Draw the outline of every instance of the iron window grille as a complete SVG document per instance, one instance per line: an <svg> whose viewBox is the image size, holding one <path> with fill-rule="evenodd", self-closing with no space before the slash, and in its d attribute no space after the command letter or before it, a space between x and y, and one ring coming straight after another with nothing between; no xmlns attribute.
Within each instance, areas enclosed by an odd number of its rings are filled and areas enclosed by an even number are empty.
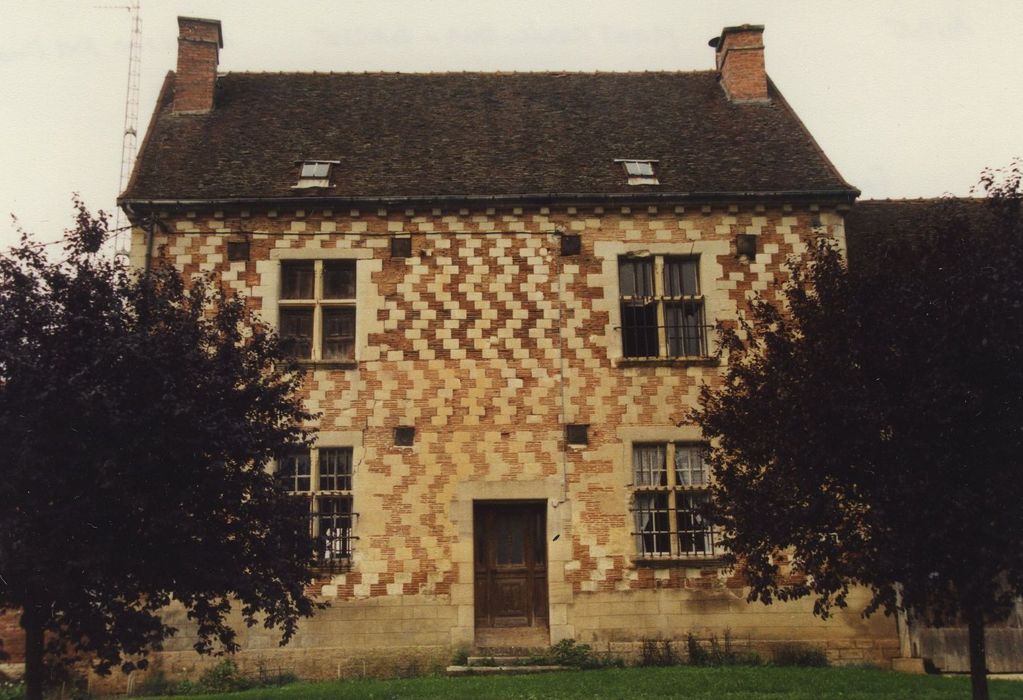
<svg viewBox="0 0 1023 700"><path fill-rule="evenodd" d="M290 453L279 458L276 476L286 490L297 497L307 499L309 506L309 531L314 543L314 556L318 567L330 570L342 570L350 567L354 542L354 521L358 514L353 511L352 481L353 477L353 450L349 447L323 447Z"/></svg>
<svg viewBox="0 0 1023 700"><path fill-rule="evenodd" d="M282 344L289 355L303 360L355 361L356 281L356 264L354 260L299 260L281 262L281 285L279 299L279 327Z"/></svg>
<svg viewBox="0 0 1023 700"><path fill-rule="evenodd" d="M703 460L704 446L681 443L645 443L633 445L633 508L637 557L643 559L676 558L712 558L719 555L714 526L702 515L709 498L708 486L709 474Z"/></svg>
<svg viewBox="0 0 1023 700"><path fill-rule="evenodd" d="M619 260L619 285L623 357L631 358L705 358L709 356L708 339L710 327L705 323L704 300L700 290L698 258L676 256L651 256L647 257L621 256Z"/></svg>

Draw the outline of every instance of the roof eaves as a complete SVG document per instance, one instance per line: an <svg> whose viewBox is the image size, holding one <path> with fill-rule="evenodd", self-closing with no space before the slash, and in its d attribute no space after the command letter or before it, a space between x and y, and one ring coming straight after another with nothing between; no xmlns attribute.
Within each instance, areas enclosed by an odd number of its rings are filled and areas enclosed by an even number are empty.
<svg viewBox="0 0 1023 700"><path fill-rule="evenodd" d="M262 205L266 206L324 204L411 204L492 202L511 203L606 203L611 202L636 203L673 201L695 203L751 201L807 201L851 204L859 193L855 188L838 189L756 191L637 192L633 193L549 193L422 195L350 196L341 195L293 197L148 198L144 197L123 197L118 199L119 204L135 207L170 207L232 205Z"/></svg>

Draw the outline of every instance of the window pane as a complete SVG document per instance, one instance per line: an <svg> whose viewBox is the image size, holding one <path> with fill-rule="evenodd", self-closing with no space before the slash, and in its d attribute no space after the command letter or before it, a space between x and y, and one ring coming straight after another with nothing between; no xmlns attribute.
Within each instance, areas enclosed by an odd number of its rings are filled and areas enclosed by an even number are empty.
<svg viewBox="0 0 1023 700"><path fill-rule="evenodd" d="M709 525L699 512L709 500L709 494L703 493L677 493L677 518L679 530L679 546L681 555L709 555L714 553L713 533Z"/></svg>
<svg viewBox="0 0 1023 700"><path fill-rule="evenodd" d="M703 448L698 446L675 445L675 471L676 485L687 487L697 487L706 486L706 471L703 461Z"/></svg>
<svg viewBox="0 0 1023 700"><path fill-rule="evenodd" d="M313 532L315 536L317 556L324 562L350 558L352 550L352 502L350 497L320 497L315 499L313 518Z"/></svg>
<svg viewBox="0 0 1023 700"><path fill-rule="evenodd" d="M301 176L303 178L311 178L322 179L327 178L331 164L327 163L312 162L308 162L302 165Z"/></svg>
<svg viewBox="0 0 1023 700"><path fill-rule="evenodd" d="M278 467L277 477L284 484L286 489L292 492L309 492L311 488L311 469L310 454L307 450L283 455L278 461Z"/></svg>
<svg viewBox="0 0 1023 700"><path fill-rule="evenodd" d="M651 176L654 174L652 164L648 162L640 161L626 161L625 165L628 176Z"/></svg>
<svg viewBox="0 0 1023 700"><path fill-rule="evenodd" d="M666 338L668 345L668 354L673 357L690 356L706 356L705 330L703 322L703 306L702 301L691 301L682 303L665 303Z"/></svg>
<svg viewBox="0 0 1023 700"><path fill-rule="evenodd" d="M627 297L642 296L650 297L654 295L653 278L653 259L619 258L619 272L620 294Z"/></svg>
<svg viewBox="0 0 1023 700"><path fill-rule="evenodd" d="M286 261L281 264L281 299L312 299L314 295L314 261Z"/></svg>
<svg viewBox="0 0 1023 700"><path fill-rule="evenodd" d="M638 486L667 486L666 447L662 444L656 445L634 445L633 450L634 476L634 483Z"/></svg>
<svg viewBox="0 0 1023 700"><path fill-rule="evenodd" d="M623 356L628 357L655 357L660 356L657 323L657 303L644 304L636 302L623 302L621 306L621 314L623 346Z"/></svg>
<svg viewBox="0 0 1023 700"><path fill-rule="evenodd" d="M694 296L699 294L698 279L698 265L695 259L668 257L664 261L664 293L668 296Z"/></svg>
<svg viewBox="0 0 1023 700"><path fill-rule="evenodd" d="M283 348L287 355L302 359L309 359L312 355L313 321L313 308L280 308L280 335Z"/></svg>
<svg viewBox="0 0 1023 700"><path fill-rule="evenodd" d="M302 177L313 177L321 179L327 176L330 171L330 163L306 163L302 168Z"/></svg>
<svg viewBox="0 0 1023 700"><path fill-rule="evenodd" d="M635 497L636 508L635 512L636 522L637 552L641 555L670 555L670 524L668 506L668 495L664 493L637 493Z"/></svg>
<svg viewBox="0 0 1023 700"><path fill-rule="evenodd" d="M319 468L320 478L319 487L321 491L347 491L352 489L352 448L324 448L319 450Z"/></svg>
<svg viewBox="0 0 1023 700"><path fill-rule="evenodd" d="M325 261L323 265L323 299L355 299L355 260L342 260L340 261Z"/></svg>
<svg viewBox="0 0 1023 700"><path fill-rule="evenodd" d="M354 359L355 320L355 309L350 307L333 308L324 307L323 314L322 358L326 360L349 360Z"/></svg>

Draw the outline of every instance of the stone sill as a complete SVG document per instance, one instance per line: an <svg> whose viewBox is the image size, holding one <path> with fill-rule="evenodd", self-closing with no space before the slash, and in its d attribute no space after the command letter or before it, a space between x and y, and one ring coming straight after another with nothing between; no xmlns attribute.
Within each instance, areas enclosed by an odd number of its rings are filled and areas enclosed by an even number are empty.
<svg viewBox="0 0 1023 700"><path fill-rule="evenodd" d="M358 369L359 366L357 361L335 361L313 360L299 360L299 363L303 368L313 370L331 370L336 369L343 370Z"/></svg>
<svg viewBox="0 0 1023 700"><path fill-rule="evenodd" d="M713 557L683 557L637 558L632 559L632 568L655 568L659 569L668 568L721 568L726 566L725 558L718 556Z"/></svg>
<svg viewBox="0 0 1023 700"><path fill-rule="evenodd" d="M633 367L674 367L707 366L711 367L721 365L720 360L716 357L691 357L669 358L632 358L620 357L611 359L612 367L624 368Z"/></svg>

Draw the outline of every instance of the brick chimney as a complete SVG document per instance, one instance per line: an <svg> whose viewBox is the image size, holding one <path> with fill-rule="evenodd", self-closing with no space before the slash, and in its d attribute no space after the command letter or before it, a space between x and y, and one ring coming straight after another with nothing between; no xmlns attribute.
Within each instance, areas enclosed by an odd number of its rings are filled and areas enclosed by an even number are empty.
<svg viewBox="0 0 1023 700"><path fill-rule="evenodd" d="M716 64L721 84L731 101L744 103L769 102L764 56L763 34L764 25L743 25L723 28L721 35L710 40L709 45L716 49Z"/></svg>
<svg viewBox="0 0 1023 700"><path fill-rule="evenodd" d="M219 51L223 44L220 20L215 20L185 17L178 17L179 30L177 68L174 87L173 111L179 113L204 113L213 109Z"/></svg>

